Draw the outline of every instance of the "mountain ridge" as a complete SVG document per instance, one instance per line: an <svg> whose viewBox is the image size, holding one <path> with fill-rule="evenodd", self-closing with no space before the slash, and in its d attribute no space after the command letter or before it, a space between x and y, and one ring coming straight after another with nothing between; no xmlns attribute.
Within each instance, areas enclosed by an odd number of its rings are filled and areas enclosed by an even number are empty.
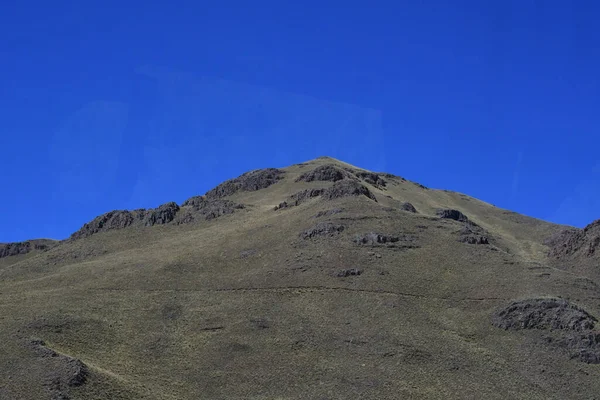
<svg viewBox="0 0 600 400"><path fill-rule="evenodd" d="M371 172L326 157L282 168L250 171L225 182L201 196L149 210L115 210L92 219L69 238L48 249L0 258L0 334L7 339L0 344L0 398L53 398L94 399L301 398L430 399L467 398L584 399L600 390L600 337L597 322L600 311L600 274L594 257L553 257L552 249L570 242L583 249L595 242L590 228L583 237L564 227L504 210L459 193L427 188L390 174Z"/></svg>

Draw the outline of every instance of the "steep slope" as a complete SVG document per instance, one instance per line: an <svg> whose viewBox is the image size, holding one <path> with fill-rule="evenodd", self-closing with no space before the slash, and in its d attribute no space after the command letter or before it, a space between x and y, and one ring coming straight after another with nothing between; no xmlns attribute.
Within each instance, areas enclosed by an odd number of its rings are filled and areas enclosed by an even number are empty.
<svg viewBox="0 0 600 400"><path fill-rule="evenodd" d="M596 320L600 313L600 286L590 277L556 266L546 244L566 228L497 208L463 194L427 188L397 176L365 170L325 157L284 168L251 171L181 205L171 203L153 210L115 211L93 220L67 240L32 257L0 265L1 344L0 398L161 399L339 399L462 398L588 399L600 391L600 364Z"/></svg>

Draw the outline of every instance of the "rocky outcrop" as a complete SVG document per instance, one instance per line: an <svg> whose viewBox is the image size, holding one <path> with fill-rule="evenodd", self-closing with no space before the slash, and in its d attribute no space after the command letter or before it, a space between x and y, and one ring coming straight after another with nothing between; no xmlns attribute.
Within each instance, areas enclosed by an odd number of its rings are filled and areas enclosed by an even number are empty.
<svg viewBox="0 0 600 400"><path fill-rule="evenodd" d="M361 270L357 268L352 268L348 269L343 269L339 271L336 275L338 277L358 276L362 274L362 270Z"/></svg>
<svg viewBox="0 0 600 400"><path fill-rule="evenodd" d="M546 240L545 244L549 246L549 256L554 258L561 259L576 257L591 258L600 256L600 220L596 220L582 229L573 228L564 230L554 235Z"/></svg>
<svg viewBox="0 0 600 400"><path fill-rule="evenodd" d="M220 199L210 199L203 196L195 196L185 201L180 208L175 202L166 203L154 209L140 209L131 211L125 210L116 210L102 215L87 223L79 230L71 235L71 239L79 239L91 236L96 233L127 228L131 226L148 227L173 223L178 225L190 223L197 220L210 220L227 214L231 214L237 210L245 208L244 206L228 200Z"/></svg>
<svg viewBox="0 0 600 400"><path fill-rule="evenodd" d="M326 181L330 181L335 182L349 177L349 174L345 171L331 164L327 164L318 167L311 171L304 173L298 177L295 181L298 182Z"/></svg>
<svg viewBox="0 0 600 400"><path fill-rule="evenodd" d="M325 192L325 189L308 189L301 191L291 195L289 199L281 203L274 209L277 210L290 207L297 206L312 198L320 196Z"/></svg>
<svg viewBox="0 0 600 400"><path fill-rule="evenodd" d="M133 224L134 222L143 220L146 214L145 208L132 211L124 210L114 210L99 216L86 224L76 232L71 235L71 239L78 239L88 237L99 232L125 228Z"/></svg>
<svg viewBox="0 0 600 400"><path fill-rule="evenodd" d="M382 178L379 174L367 171L359 171L357 170L353 172L355 176L361 179L370 184L379 188L385 188L388 182Z"/></svg>
<svg viewBox="0 0 600 400"><path fill-rule="evenodd" d="M178 205L174 202L169 202L158 207L158 208L147 211L144 218L144 226L150 226L166 224L174 220L177 213L180 209Z"/></svg>
<svg viewBox="0 0 600 400"><path fill-rule="evenodd" d="M600 332L594 329L597 322L596 318L580 307L574 305L563 299L553 298L542 298L514 302L505 308L495 313L492 318L492 324L496 327L511 331L520 330L533 330L547 332L543 337L538 337L542 342L550 345L554 344L557 348L566 350L572 359L577 359L583 362L596 364L600 364Z"/></svg>
<svg viewBox="0 0 600 400"><path fill-rule="evenodd" d="M367 187L356 181L352 180L348 180L344 179L346 180L337 181L330 187L324 191L323 196L326 199L330 200L338 198L353 196L364 196L374 201L378 201L375 196Z"/></svg>
<svg viewBox="0 0 600 400"><path fill-rule="evenodd" d="M464 223L470 222L470 221L466 215L459 211L454 209L439 209L436 211L436 215L440 218L445 219L450 219L461 222L466 222Z"/></svg>
<svg viewBox="0 0 600 400"><path fill-rule="evenodd" d="M176 219L176 224L185 224L199 219L202 220L211 220L225 215L232 214L238 210L245 209L244 205L236 203L232 201L223 199L210 200L203 196L196 196L187 200L182 204L179 215Z"/></svg>
<svg viewBox="0 0 600 400"><path fill-rule="evenodd" d="M401 239L397 236L387 235L371 232L366 234L355 237L354 242L358 244L369 245L374 245L398 242Z"/></svg>
<svg viewBox="0 0 600 400"><path fill-rule="evenodd" d="M245 173L238 177L227 181L219 185L213 189L207 192L205 196L210 199L218 199L223 197L232 195L239 192L248 191L255 191L264 189L276 183L283 178L284 172L281 170L274 168L270 168L266 169L256 170Z"/></svg>
<svg viewBox="0 0 600 400"><path fill-rule="evenodd" d="M496 313L493 317L493 325L506 330L537 329L557 329L581 332L593 329L597 319L578 306L576 306L563 299L553 298L541 298L513 302L510 305Z"/></svg>
<svg viewBox="0 0 600 400"><path fill-rule="evenodd" d="M21 242L6 243L0 244L0 258L12 256L21 255L27 254L33 251L44 251L49 249L53 247L58 244L58 241L51 240L47 239L37 239Z"/></svg>
<svg viewBox="0 0 600 400"><path fill-rule="evenodd" d="M300 237L305 240L317 237L327 236L331 237L336 235L344 231L345 227L344 225L336 224L329 222L319 222L316 226L310 229L304 231L300 233Z"/></svg>
<svg viewBox="0 0 600 400"><path fill-rule="evenodd" d="M489 244L489 239L485 236L478 236L468 235L460 238L459 241L463 243L472 244Z"/></svg>

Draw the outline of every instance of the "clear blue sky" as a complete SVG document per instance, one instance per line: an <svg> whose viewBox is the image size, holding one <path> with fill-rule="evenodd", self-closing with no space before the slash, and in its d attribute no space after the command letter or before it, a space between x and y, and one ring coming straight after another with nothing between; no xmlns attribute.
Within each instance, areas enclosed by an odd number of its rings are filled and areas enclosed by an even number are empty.
<svg viewBox="0 0 600 400"><path fill-rule="evenodd" d="M326 154L365 168L391 172L434 188L456 190L527 215L580 227L600 217L600 34L598 1L516 1L284 2L155 2L151 1L7 2L0 13L0 180L0 243L42 237L62 239L97 215L113 209L149 207L203 193L224 180L251 169L273 166L282 167Z"/></svg>

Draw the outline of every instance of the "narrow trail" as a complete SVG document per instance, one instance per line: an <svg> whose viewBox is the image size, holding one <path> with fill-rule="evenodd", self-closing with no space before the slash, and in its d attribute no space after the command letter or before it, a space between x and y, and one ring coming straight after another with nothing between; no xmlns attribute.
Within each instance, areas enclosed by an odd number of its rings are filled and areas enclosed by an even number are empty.
<svg viewBox="0 0 600 400"><path fill-rule="evenodd" d="M344 287L316 286L282 286L280 287L249 287L229 288L207 289L143 289L105 288L91 288L85 290L92 291L106 291L125 292L129 291L150 292L204 292L208 293L231 292L290 292L295 291L316 292L333 292L340 291L392 296L429 300L452 301L508 301L511 299L500 297L468 297L460 298L424 295L419 294L368 289L356 289Z"/></svg>

